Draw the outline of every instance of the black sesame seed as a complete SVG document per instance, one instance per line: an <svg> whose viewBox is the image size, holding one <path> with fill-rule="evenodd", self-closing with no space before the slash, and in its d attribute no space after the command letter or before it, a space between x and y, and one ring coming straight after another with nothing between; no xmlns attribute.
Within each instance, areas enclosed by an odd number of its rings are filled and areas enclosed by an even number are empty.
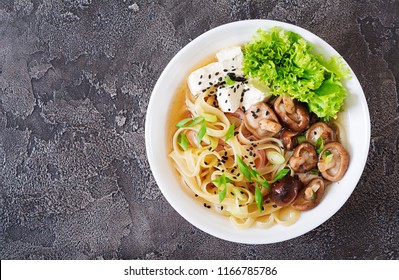
<svg viewBox="0 0 399 280"><path fill-rule="evenodd" d="M202 92L206 92L206 89L203 89Z"/></svg>
<svg viewBox="0 0 399 280"><path fill-rule="evenodd" d="M233 91L234 91L235 94L236 92L236 88L235 87Z"/></svg>
<svg viewBox="0 0 399 280"><path fill-rule="evenodd" d="M250 147L250 150L253 150L253 147Z"/></svg>
<svg viewBox="0 0 399 280"><path fill-rule="evenodd" d="M216 72L215 74L216 76L219 75L219 72Z"/></svg>
<svg viewBox="0 0 399 280"><path fill-rule="evenodd" d="M223 210L223 208L225 207L221 206L221 210Z"/></svg>
<svg viewBox="0 0 399 280"><path fill-rule="evenodd" d="M238 178L236 176L232 176L234 177L232 178L236 180Z"/></svg>
<svg viewBox="0 0 399 280"><path fill-rule="evenodd" d="M223 173L226 171L224 169L220 171Z"/></svg>
<svg viewBox="0 0 399 280"><path fill-rule="evenodd" d="M208 209L212 208L210 207L212 206L207 206Z"/></svg>
<svg viewBox="0 0 399 280"><path fill-rule="evenodd" d="M232 95L230 94L229 92L228 96Z"/></svg>
<svg viewBox="0 0 399 280"><path fill-rule="evenodd" d="M275 204L272 205L273 208L277 208L277 205Z"/></svg>
<svg viewBox="0 0 399 280"><path fill-rule="evenodd" d="M317 135L317 133L318 132L314 131L314 135Z"/></svg>
<svg viewBox="0 0 399 280"><path fill-rule="evenodd" d="M243 157L248 158L248 156L246 155Z"/></svg>
<svg viewBox="0 0 399 280"><path fill-rule="evenodd" d="M202 204L205 206L203 207L207 207L206 203Z"/></svg>
<svg viewBox="0 0 399 280"><path fill-rule="evenodd" d="M270 200L268 198L266 201L266 204L270 203Z"/></svg>
<svg viewBox="0 0 399 280"><path fill-rule="evenodd" d="M264 207L262 205L262 210L264 210Z"/></svg>
<svg viewBox="0 0 399 280"><path fill-rule="evenodd" d="M208 84L212 86L214 84L212 82L208 82L210 83Z"/></svg>
<svg viewBox="0 0 399 280"><path fill-rule="evenodd" d="M244 194L244 192L242 191L239 192L242 194Z"/></svg>
<svg viewBox="0 0 399 280"><path fill-rule="evenodd" d="M221 77L220 76L218 80L221 81L224 79Z"/></svg>
<svg viewBox="0 0 399 280"><path fill-rule="evenodd" d="M253 164L255 163L252 161L248 163Z"/></svg>
<svg viewBox="0 0 399 280"><path fill-rule="evenodd" d="M237 173L237 176L240 176L240 173Z"/></svg>
<svg viewBox="0 0 399 280"><path fill-rule="evenodd" d="M242 99L241 97L240 102L243 102L243 98Z"/></svg>
<svg viewBox="0 0 399 280"><path fill-rule="evenodd" d="M209 73L208 78L211 79L211 74L210 75Z"/></svg>
<svg viewBox="0 0 399 280"><path fill-rule="evenodd" d="M229 113L231 110L229 107L228 109Z"/></svg>
<svg viewBox="0 0 399 280"><path fill-rule="evenodd" d="M195 197L198 197L197 193L196 195L195 193Z"/></svg>
<svg viewBox="0 0 399 280"><path fill-rule="evenodd" d="M237 86L237 89L239 89L240 85L239 83Z"/></svg>
<svg viewBox="0 0 399 280"><path fill-rule="evenodd" d="M201 85L202 82L200 82L202 81L198 82L198 85Z"/></svg>
<svg viewBox="0 0 399 280"><path fill-rule="evenodd" d="M256 113L259 113L260 109L258 108L257 107Z"/></svg>
<svg viewBox="0 0 399 280"><path fill-rule="evenodd" d="M204 78L203 77L203 75L200 75L200 79Z"/></svg>
<svg viewBox="0 0 399 280"><path fill-rule="evenodd" d="M234 132L234 136L238 135L240 133L238 132Z"/></svg>
<svg viewBox="0 0 399 280"><path fill-rule="evenodd" d="M266 117L269 113L266 109L265 114Z"/></svg>
<svg viewBox="0 0 399 280"><path fill-rule="evenodd" d="M223 69L224 72L228 72L228 69Z"/></svg>
<svg viewBox="0 0 399 280"><path fill-rule="evenodd" d="M232 193L230 194L234 196L234 193L233 192L229 192Z"/></svg>
<svg viewBox="0 0 399 280"><path fill-rule="evenodd" d="M227 100L225 100L225 103L227 103Z"/></svg>
<svg viewBox="0 0 399 280"><path fill-rule="evenodd" d="M207 165L208 165L208 163L204 161L204 164Z"/></svg>

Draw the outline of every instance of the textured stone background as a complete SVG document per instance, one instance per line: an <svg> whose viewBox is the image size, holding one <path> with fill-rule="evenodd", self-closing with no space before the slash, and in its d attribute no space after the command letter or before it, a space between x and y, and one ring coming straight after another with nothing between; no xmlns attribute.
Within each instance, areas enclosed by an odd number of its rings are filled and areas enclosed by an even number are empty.
<svg viewBox="0 0 399 280"><path fill-rule="evenodd" d="M70 0L62 1L40 0L0 0L0 259L222 259L399 259L399 28L399 1L276 1L201 0L197 1ZM354 193L340 211L324 224L304 236L282 243L258 246L229 243L210 236L193 227L176 213L162 196L152 176L145 154L144 129L146 109L153 86L167 63L183 46L205 31L228 22L252 18L274 19L296 24L322 37L341 53L356 73L364 89L370 110L372 126L371 146L366 169Z"/></svg>

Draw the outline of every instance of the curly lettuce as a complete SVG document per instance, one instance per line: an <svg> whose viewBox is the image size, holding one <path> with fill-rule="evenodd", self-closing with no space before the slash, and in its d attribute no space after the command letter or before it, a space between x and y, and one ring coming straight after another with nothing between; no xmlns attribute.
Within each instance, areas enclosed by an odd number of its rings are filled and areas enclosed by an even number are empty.
<svg viewBox="0 0 399 280"><path fill-rule="evenodd" d="M341 79L349 78L350 70L346 66L340 57L331 57L330 60L326 60L320 55L310 53L313 47L299 35L293 32L284 30L278 27L274 27L270 31L258 30L253 41L246 44L243 52L244 56L243 67L244 74L248 77L257 78L270 87L274 95L278 95L287 94L300 101L308 104L309 110L313 112L320 118L327 120L331 118L336 118L347 95L346 90L342 84Z"/></svg>

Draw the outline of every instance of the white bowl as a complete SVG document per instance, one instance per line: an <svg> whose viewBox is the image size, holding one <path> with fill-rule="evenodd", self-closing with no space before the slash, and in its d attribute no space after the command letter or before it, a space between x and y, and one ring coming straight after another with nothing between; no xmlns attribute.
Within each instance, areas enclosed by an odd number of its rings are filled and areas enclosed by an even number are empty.
<svg viewBox="0 0 399 280"><path fill-rule="evenodd" d="M206 232L219 238L235 242L251 244L264 244L284 241L305 234L320 225L336 213L347 200L355 188L362 173L367 159L370 139L370 121L368 109L364 94L360 84L352 70L352 78L344 83L348 92L343 111L340 116L345 134L343 144L347 149L351 158L348 170L342 180L329 186L321 203L313 210L301 213L299 220L293 225L287 227L278 224L268 229L254 227L244 230L236 229L227 218L205 208L199 202L195 200L194 195L184 191L177 177L171 162L168 157L169 150L167 124L169 109L174 99L179 86L190 70L206 58L225 47L236 45L241 45L251 40L258 28L268 29L274 26L279 26L286 30L296 32L314 46L314 51L326 57L339 54L326 42L312 33L302 28L282 22L267 20L246 20L223 25L206 32L185 46L170 62L162 73L153 90L147 111L145 132L147 155L153 174L160 189L167 200L177 212L193 225Z"/></svg>

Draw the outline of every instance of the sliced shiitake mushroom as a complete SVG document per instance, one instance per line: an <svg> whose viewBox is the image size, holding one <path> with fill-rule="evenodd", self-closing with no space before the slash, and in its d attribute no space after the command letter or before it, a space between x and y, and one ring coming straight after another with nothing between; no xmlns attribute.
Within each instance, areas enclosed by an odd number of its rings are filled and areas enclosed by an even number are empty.
<svg viewBox="0 0 399 280"><path fill-rule="evenodd" d="M315 173L314 170L309 171L304 173L297 173L297 175L300 181L305 185L306 185L311 181L316 178L319 178L321 176L319 172L318 173L318 169Z"/></svg>
<svg viewBox="0 0 399 280"><path fill-rule="evenodd" d="M298 138L297 140L296 136L298 133L285 128L282 131L281 135L281 139L283 144L286 149L291 151L292 150L296 147L298 143Z"/></svg>
<svg viewBox="0 0 399 280"><path fill-rule="evenodd" d="M350 158L348 153L342 145L338 142L332 142L325 145L323 150L319 155L319 160L317 166L322 175L325 179L333 182L338 181L344 176L347 170L349 163L349 158Z"/></svg>
<svg viewBox="0 0 399 280"><path fill-rule="evenodd" d="M294 131L301 132L308 128L310 119L308 110L305 104L301 103L298 101L293 99L287 95L279 96L274 103L274 109L280 120L285 126Z"/></svg>
<svg viewBox="0 0 399 280"><path fill-rule="evenodd" d="M316 151L313 145L307 142L303 142L295 148L294 152L289 161L289 164L293 171L301 173L306 172L311 170L317 166L317 163L318 159Z"/></svg>
<svg viewBox="0 0 399 280"><path fill-rule="evenodd" d="M280 206L284 206L288 205L294 201L297 196L298 193L303 186L299 179L297 177L293 177L289 175L286 175L285 177L278 181L272 184L271 189L270 196L276 205Z"/></svg>
<svg viewBox="0 0 399 280"><path fill-rule="evenodd" d="M258 102L250 107L246 112L244 116L244 123L246 127L255 137L259 138L266 137L270 137L276 135L282 128L276 115L272 109L264 102Z"/></svg>
<svg viewBox="0 0 399 280"><path fill-rule="evenodd" d="M323 179L319 177L314 179L307 184L300 192L295 200L291 205L293 208L298 210L303 211L309 210L317 206L319 203L324 194L325 186Z"/></svg>
<svg viewBox="0 0 399 280"><path fill-rule="evenodd" d="M321 137L323 140L324 144L325 144L336 141L337 140L336 135L332 129L325 123L321 122L316 122L318 123L315 123L308 129L306 133L306 137L307 141L315 145L317 139Z"/></svg>

